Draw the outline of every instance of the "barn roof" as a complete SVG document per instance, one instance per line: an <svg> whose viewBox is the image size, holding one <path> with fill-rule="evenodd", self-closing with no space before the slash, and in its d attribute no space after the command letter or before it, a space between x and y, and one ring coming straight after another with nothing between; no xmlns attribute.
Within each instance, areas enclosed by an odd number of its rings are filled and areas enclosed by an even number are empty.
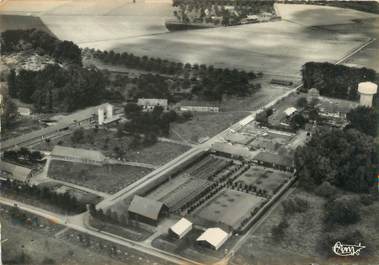
<svg viewBox="0 0 379 265"><path fill-rule="evenodd" d="M101 152L97 151L84 149L67 147L56 145L52 151L50 156L69 157L77 159L87 160L103 162L105 159L105 157Z"/></svg>
<svg viewBox="0 0 379 265"><path fill-rule="evenodd" d="M7 173L12 175L12 179L18 180L21 181L26 181L32 170L28 168L16 165L16 164L9 163L4 161L0 161L0 171L4 171Z"/></svg>
<svg viewBox="0 0 379 265"><path fill-rule="evenodd" d="M128 211L154 220L158 220L160 212L164 206L164 204L158 201L136 195L135 195L128 209Z"/></svg>
<svg viewBox="0 0 379 265"><path fill-rule="evenodd" d="M182 237L189 232L192 228L192 223L188 220L186 218L182 218L175 224L170 228L172 232L173 232L179 236L180 237Z"/></svg>
<svg viewBox="0 0 379 265"><path fill-rule="evenodd" d="M225 242L228 239L229 235L228 233L219 228L208 228L207 230L200 235L200 237L198 237L196 241L205 241L214 247L216 250L220 248Z"/></svg>

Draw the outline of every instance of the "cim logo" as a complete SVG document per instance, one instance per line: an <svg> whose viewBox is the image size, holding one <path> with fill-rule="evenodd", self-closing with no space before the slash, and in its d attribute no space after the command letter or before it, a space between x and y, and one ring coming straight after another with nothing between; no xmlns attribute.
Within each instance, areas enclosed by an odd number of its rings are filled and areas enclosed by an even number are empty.
<svg viewBox="0 0 379 265"><path fill-rule="evenodd" d="M352 245L342 244L340 241L336 242L332 249L335 254L339 256L359 256L362 249L366 248L367 247L360 244L362 243L360 243L357 245Z"/></svg>

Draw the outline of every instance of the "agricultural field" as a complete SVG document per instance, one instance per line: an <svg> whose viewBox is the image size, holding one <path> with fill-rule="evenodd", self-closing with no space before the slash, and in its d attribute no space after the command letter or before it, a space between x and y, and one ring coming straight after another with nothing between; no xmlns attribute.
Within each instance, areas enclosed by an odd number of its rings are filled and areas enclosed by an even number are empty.
<svg viewBox="0 0 379 265"><path fill-rule="evenodd" d="M299 76L299 69L306 61L326 61L335 62L368 39L365 33L359 33L332 31L311 27L315 25L326 25L343 24L342 29L354 26L358 27L362 25L352 21L368 19L377 15L352 10L321 6L276 4L276 11L284 17L282 21L246 25L224 28L209 29L166 34L164 23L165 19L171 15L171 4L144 3L137 1L137 4L126 3L120 6L120 2L114 1L110 4L97 2L93 4L71 1L69 3L48 10L38 14L48 29L61 39L67 39L77 43L82 47L131 52L138 55L146 55L184 62L212 64L218 67L238 68L248 70L253 70L288 76ZM320 15L327 15L328 19L319 20ZM3 12L8 13L6 3L2 8ZM154 11L156 16L151 16ZM26 1L15 1L20 3Z"/></svg>
<svg viewBox="0 0 379 265"><path fill-rule="evenodd" d="M164 22L168 18L172 16L172 8L170 3L145 3L150 1L138 0L134 5L132 0L113 0L109 1L93 0L89 1L61 0L44 0L40 1L36 0L13 0L7 2L0 6L0 14L34 16L37 26L44 25L59 38L63 40L70 40L80 44L97 42L121 40L133 37L167 32ZM27 26L33 26L33 24L25 23L20 19L20 24L16 18L13 24L4 26L4 28L15 28Z"/></svg>
<svg viewBox="0 0 379 265"><path fill-rule="evenodd" d="M48 176L52 178L87 187L96 190L108 193L114 193L131 184L151 172L151 170L145 168L122 165L108 165L100 166L69 162L65 161L58 161L52 160L48 172Z"/></svg>

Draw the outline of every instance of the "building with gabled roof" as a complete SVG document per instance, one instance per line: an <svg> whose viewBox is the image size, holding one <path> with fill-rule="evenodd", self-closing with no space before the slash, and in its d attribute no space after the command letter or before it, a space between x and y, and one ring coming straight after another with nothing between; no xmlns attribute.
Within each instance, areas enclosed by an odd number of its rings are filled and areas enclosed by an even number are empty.
<svg viewBox="0 0 379 265"><path fill-rule="evenodd" d="M201 234L196 240L199 244L213 249L218 250L227 240L230 236L230 234L219 228L209 228Z"/></svg>
<svg viewBox="0 0 379 265"><path fill-rule="evenodd" d="M191 231L193 226L192 222L191 222L185 218L181 218L180 220L171 227L169 229L169 234L173 236L178 239L180 239L182 238Z"/></svg>
<svg viewBox="0 0 379 265"><path fill-rule="evenodd" d="M4 178L7 178L24 182L28 181L32 175L32 170L29 168L24 167L11 163L3 161L0 161L0 176Z"/></svg>
<svg viewBox="0 0 379 265"><path fill-rule="evenodd" d="M149 98L151 99L143 98L139 98L137 102L137 105L141 106L145 111L150 111L154 109L155 107L159 106L166 110L168 109L168 100L166 99L159 99Z"/></svg>
<svg viewBox="0 0 379 265"><path fill-rule="evenodd" d="M107 162L107 158L100 152L99 151L68 147L57 145L53 148L53 149L50 155L53 159L62 160L66 161L82 163L91 164L101 165Z"/></svg>
<svg viewBox="0 0 379 265"><path fill-rule="evenodd" d="M168 207L161 202L147 198L139 196L140 195L135 195L132 200L129 206L128 211L129 217L132 219L156 226L161 218L162 218L168 214Z"/></svg>
<svg viewBox="0 0 379 265"><path fill-rule="evenodd" d="M263 152L258 153L253 159L253 161L260 165L267 167L270 167L276 169L290 172L294 172L295 168L294 163L294 159L286 155L281 155L263 151Z"/></svg>

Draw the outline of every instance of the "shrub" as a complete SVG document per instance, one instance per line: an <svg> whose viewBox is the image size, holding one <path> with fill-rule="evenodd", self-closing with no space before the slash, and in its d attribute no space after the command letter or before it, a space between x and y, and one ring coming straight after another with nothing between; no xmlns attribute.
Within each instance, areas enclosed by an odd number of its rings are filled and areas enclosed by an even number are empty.
<svg viewBox="0 0 379 265"><path fill-rule="evenodd" d="M335 196L338 191L338 189L332 185L327 181L324 181L320 186L316 188L315 193L320 196L323 197L327 198L331 198L331 197Z"/></svg>
<svg viewBox="0 0 379 265"><path fill-rule="evenodd" d="M299 197L294 197L296 198L288 199L282 202L282 204L285 214L292 214L305 212L308 210L309 206L309 202L304 199Z"/></svg>
<svg viewBox="0 0 379 265"><path fill-rule="evenodd" d="M359 201L353 197L347 196L343 196L330 202L326 207L326 224L332 224L330 225L337 224L344 225L355 224L360 220L361 216L360 217Z"/></svg>

